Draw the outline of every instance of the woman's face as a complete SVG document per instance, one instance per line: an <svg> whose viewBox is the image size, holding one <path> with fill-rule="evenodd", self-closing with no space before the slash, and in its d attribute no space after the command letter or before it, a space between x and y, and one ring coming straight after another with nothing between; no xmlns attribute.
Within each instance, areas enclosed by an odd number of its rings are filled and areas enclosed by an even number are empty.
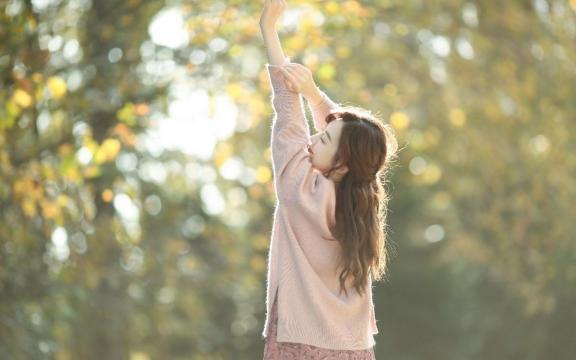
<svg viewBox="0 0 576 360"><path fill-rule="evenodd" d="M308 151L311 163L313 168L323 173L329 170L332 166L332 161L337 151L343 124L343 120L337 119L330 122L327 126L324 131L319 132L310 137L311 141Z"/></svg>

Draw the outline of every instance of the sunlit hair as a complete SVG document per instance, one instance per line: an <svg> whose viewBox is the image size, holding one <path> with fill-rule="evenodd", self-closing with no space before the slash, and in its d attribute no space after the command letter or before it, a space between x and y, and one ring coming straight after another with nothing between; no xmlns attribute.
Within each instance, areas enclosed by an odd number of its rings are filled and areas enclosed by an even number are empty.
<svg viewBox="0 0 576 360"><path fill-rule="evenodd" d="M389 125L384 124L367 110L353 106L343 106L331 112L326 119L327 123L339 119L344 120L337 151L330 168L324 175L328 177L340 164L346 164L349 170L336 185L336 197L335 223L330 226L331 236L340 242L342 250L339 260L340 276L340 292L344 291L348 295L346 284L350 275L353 286L361 296L366 290L369 273L374 281L383 279L386 274L389 255L386 217L389 198L385 190L386 176L390 167L390 162L396 158L398 146L393 129Z"/></svg>

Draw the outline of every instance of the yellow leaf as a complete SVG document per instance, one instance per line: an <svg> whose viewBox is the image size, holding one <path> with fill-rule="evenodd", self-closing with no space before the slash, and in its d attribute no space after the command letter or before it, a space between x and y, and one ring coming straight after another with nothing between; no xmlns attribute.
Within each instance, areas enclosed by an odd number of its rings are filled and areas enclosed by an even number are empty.
<svg viewBox="0 0 576 360"><path fill-rule="evenodd" d="M12 98L12 100L7 102L6 105L6 111L9 118L14 118L19 116L21 112L21 109L17 104L14 98ZM10 127L11 125L9 126L2 126L5 127ZM5 121L9 123L9 120ZM14 121L12 121L13 125Z"/></svg>
<svg viewBox="0 0 576 360"><path fill-rule="evenodd" d="M50 165L42 164L42 168L41 169L43 178L49 180L53 180L56 178L56 174L54 168Z"/></svg>
<svg viewBox="0 0 576 360"><path fill-rule="evenodd" d="M42 81L43 79L43 75L40 73L36 72L34 73L33 73L31 77L34 82L38 83Z"/></svg>
<svg viewBox="0 0 576 360"><path fill-rule="evenodd" d="M270 168L266 166L259 166L256 171L256 181L260 183L266 183L270 181L271 179L272 174Z"/></svg>
<svg viewBox="0 0 576 360"><path fill-rule="evenodd" d="M223 142L218 144L214 153L213 158L214 164L218 169L232 154L232 148L230 144Z"/></svg>
<svg viewBox="0 0 576 360"><path fill-rule="evenodd" d="M325 80L331 80L333 77L335 73L335 69L333 65L331 64L322 64L318 70L318 75L320 79Z"/></svg>
<svg viewBox="0 0 576 360"><path fill-rule="evenodd" d="M339 13L340 9L340 7L336 1L329 1L325 6L325 10L328 15L335 15Z"/></svg>
<svg viewBox="0 0 576 360"><path fill-rule="evenodd" d="M239 100L243 92L243 90L242 86L237 83L231 83L227 85L226 90L227 94L234 100Z"/></svg>
<svg viewBox="0 0 576 360"><path fill-rule="evenodd" d="M60 213L60 209L57 203L46 200L42 200L40 203L42 210L42 216L46 219L53 219L59 215Z"/></svg>
<svg viewBox="0 0 576 360"><path fill-rule="evenodd" d="M84 167L83 173L84 177L88 179L93 178L100 176L102 172L100 167L95 165L90 165L85 168Z"/></svg>
<svg viewBox="0 0 576 360"><path fill-rule="evenodd" d="M58 205L61 207L66 207L71 201L70 197L66 195L62 194L59 194L56 200Z"/></svg>
<svg viewBox="0 0 576 360"><path fill-rule="evenodd" d="M22 108L26 108L30 106L32 102L32 98L27 92L22 89L17 89L14 93L12 97L12 100Z"/></svg>
<svg viewBox="0 0 576 360"><path fill-rule="evenodd" d="M271 147L267 147L264 151L263 155L265 160L270 161L271 161L272 156L271 155Z"/></svg>
<svg viewBox="0 0 576 360"><path fill-rule="evenodd" d="M135 352L130 354L130 360L150 360L150 358L146 353L140 352Z"/></svg>
<svg viewBox="0 0 576 360"><path fill-rule="evenodd" d="M67 143L59 146L57 152L58 150L58 154L63 157L69 155L73 153L74 148L71 144Z"/></svg>
<svg viewBox="0 0 576 360"><path fill-rule="evenodd" d="M70 166L66 168L65 167L63 174L63 175L67 180L77 182L75 181L83 180L81 179L80 178L80 173L78 167L74 166Z"/></svg>
<svg viewBox="0 0 576 360"><path fill-rule="evenodd" d="M33 199L38 200L42 199L44 195L44 189L41 185L41 184L37 182L34 182L33 181L31 190L29 194Z"/></svg>
<svg viewBox="0 0 576 360"><path fill-rule="evenodd" d="M55 76L51 76L53 77L48 78L47 84L51 94L54 99L58 100L61 98L65 95L67 91L67 87L65 82L62 78Z"/></svg>
<svg viewBox="0 0 576 360"><path fill-rule="evenodd" d="M344 45L340 46L339 45L336 51L338 57L341 58L347 58L350 54L351 53L350 48Z"/></svg>
<svg viewBox="0 0 576 360"><path fill-rule="evenodd" d="M44 92L45 88L44 84L41 83L36 86L34 94L34 100L37 102L41 100L44 96L45 90Z"/></svg>
<svg viewBox="0 0 576 360"><path fill-rule="evenodd" d="M121 123L116 125L113 129L113 134L118 137L123 144L130 146L135 146L137 139L133 132L127 125Z"/></svg>
<svg viewBox="0 0 576 360"><path fill-rule="evenodd" d="M130 102L127 102L122 108L118 110L116 116L117 114L118 119L127 124L128 125L134 125L136 122L135 110L136 111L134 104Z"/></svg>
<svg viewBox="0 0 576 360"><path fill-rule="evenodd" d="M315 28L315 24L314 19L310 16L304 16L301 20L299 25L300 27L300 31L303 33L308 33L313 29Z"/></svg>
<svg viewBox="0 0 576 360"><path fill-rule="evenodd" d="M15 122L15 118L13 117L9 117L5 118L0 118L0 130L10 128L13 126Z"/></svg>
<svg viewBox="0 0 576 360"><path fill-rule="evenodd" d="M390 117L390 122L394 128L398 130L402 130L406 129L409 125L410 123L410 119L407 114L403 113L405 112L395 111L397 112L392 113Z"/></svg>
<svg viewBox="0 0 576 360"><path fill-rule="evenodd" d="M263 195L262 187L260 186L252 185L248 190L249 193L251 198L258 199Z"/></svg>
<svg viewBox="0 0 576 360"><path fill-rule="evenodd" d="M347 13L357 15L361 12L362 9L359 3L358 2L349 0L343 3L343 10Z"/></svg>
<svg viewBox="0 0 576 360"><path fill-rule="evenodd" d="M35 216L37 211L35 202L31 199L29 198L25 198L21 203L21 207L23 211L26 216L31 217Z"/></svg>
<svg viewBox="0 0 576 360"><path fill-rule="evenodd" d="M101 144L96 153L94 158L96 163L99 164L111 161L115 159L119 152L121 147L121 143L116 139L108 138Z"/></svg>
<svg viewBox="0 0 576 360"><path fill-rule="evenodd" d="M233 44L229 49L228 53L230 57L235 58L239 57L240 56L244 53L244 48L241 46L237 44Z"/></svg>
<svg viewBox="0 0 576 360"><path fill-rule="evenodd" d="M140 116L144 116L150 113L150 108L148 104L144 103L140 103L135 105L135 113Z"/></svg>
<svg viewBox="0 0 576 360"><path fill-rule="evenodd" d="M442 170L441 169L438 165L432 164L428 166L427 165L426 169L422 175L422 179L424 183L428 184L432 184L437 182L440 178L442 174Z"/></svg>
<svg viewBox="0 0 576 360"><path fill-rule="evenodd" d="M302 36L298 36L294 37L291 37L287 39L285 43L285 47L287 51L287 53L295 53L299 52L305 48L308 44L308 39L306 39Z"/></svg>
<svg viewBox="0 0 576 360"><path fill-rule="evenodd" d="M449 117L450 121L454 126L461 127L466 123L466 115L464 111L462 109L458 108L454 108L450 110L450 114Z"/></svg>
<svg viewBox="0 0 576 360"><path fill-rule="evenodd" d="M114 195L113 191L109 189L105 189L102 193L102 195L101 196L103 201L108 203L112 201L114 196Z"/></svg>
<svg viewBox="0 0 576 360"><path fill-rule="evenodd" d="M92 154L96 153L98 149L98 144L92 137L88 136L84 136L83 141L85 147L89 149Z"/></svg>
<svg viewBox="0 0 576 360"><path fill-rule="evenodd" d="M32 183L28 177L27 177L16 179L12 186L13 187L13 191L16 196L18 196L28 192L28 191L32 189Z"/></svg>

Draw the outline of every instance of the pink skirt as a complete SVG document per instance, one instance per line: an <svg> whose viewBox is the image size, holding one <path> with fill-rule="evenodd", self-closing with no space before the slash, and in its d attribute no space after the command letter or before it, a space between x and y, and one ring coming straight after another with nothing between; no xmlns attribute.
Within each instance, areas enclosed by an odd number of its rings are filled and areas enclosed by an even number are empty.
<svg viewBox="0 0 576 360"><path fill-rule="evenodd" d="M277 324L278 320L277 307L277 295L271 310L270 324L264 346L264 360L345 360L375 360L374 348L362 350L337 350L322 348L307 344L288 342L277 342Z"/></svg>

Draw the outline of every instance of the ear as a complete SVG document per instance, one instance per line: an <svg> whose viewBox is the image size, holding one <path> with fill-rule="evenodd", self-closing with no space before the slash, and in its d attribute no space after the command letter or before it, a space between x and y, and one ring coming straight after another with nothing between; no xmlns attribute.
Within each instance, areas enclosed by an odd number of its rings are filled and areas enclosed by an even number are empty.
<svg viewBox="0 0 576 360"><path fill-rule="evenodd" d="M348 169L347 165L342 165L335 170L335 171L338 175L342 175L342 176L346 174L347 173L349 169Z"/></svg>

